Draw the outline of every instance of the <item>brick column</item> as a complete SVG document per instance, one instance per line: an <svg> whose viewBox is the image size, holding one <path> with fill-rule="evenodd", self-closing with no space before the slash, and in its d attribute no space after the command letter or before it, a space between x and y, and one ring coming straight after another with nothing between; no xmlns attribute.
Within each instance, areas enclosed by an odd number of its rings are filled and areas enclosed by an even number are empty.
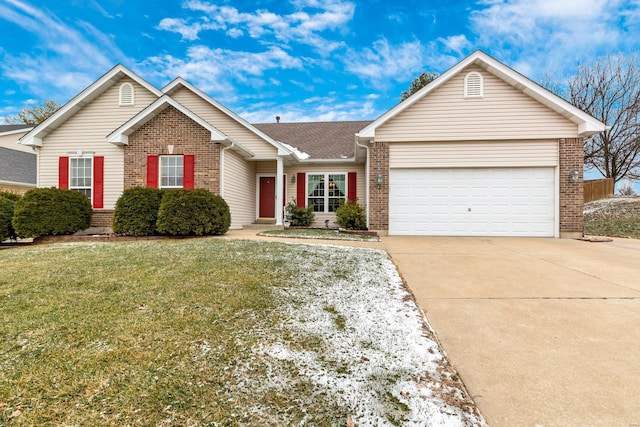
<svg viewBox="0 0 640 427"><path fill-rule="evenodd" d="M565 139L559 139L559 180L560 216L559 220L561 237L580 237L583 232L583 206L584 202L583 189L583 171L584 153L583 138L567 138ZM576 170L579 178L577 183L570 182L570 172L572 169Z"/></svg>
<svg viewBox="0 0 640 427"><path fill-rule="evenodd" d="M369 186L370 190L369 211L369 228L372 230L387 232L389 227L389 143L385 142L375 142L370 145L370 167ZM381 173L383 177L383 185L376 184L376 174Z"/></svg>

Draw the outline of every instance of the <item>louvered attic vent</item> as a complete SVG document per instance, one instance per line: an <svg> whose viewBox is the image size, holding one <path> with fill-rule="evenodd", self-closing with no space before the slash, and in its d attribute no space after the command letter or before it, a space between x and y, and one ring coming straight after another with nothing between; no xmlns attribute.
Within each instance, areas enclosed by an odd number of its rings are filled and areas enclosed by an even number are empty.
<svg viewBox="0 0 640 427"><path fill-rule="evenodd" d="M119 106L127 106L134 105L134 90L133 86L129 83L124 83L120 86L119 93Z"/></svg>
<svg viewBox="0 0 640 427"><path fill-rule="evenodd" d="M476 71L468 73L465 77L464 82L464 98L479 98L483 97L483 82L482 75Z"/></svg>

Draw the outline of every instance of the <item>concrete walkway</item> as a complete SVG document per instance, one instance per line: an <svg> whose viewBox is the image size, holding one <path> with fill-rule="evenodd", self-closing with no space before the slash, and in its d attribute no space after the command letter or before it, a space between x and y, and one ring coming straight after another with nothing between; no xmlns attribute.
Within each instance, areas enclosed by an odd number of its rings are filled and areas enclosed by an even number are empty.
<svg viewBox="0 0 640 427"><path fill-rule="evenodd" d="M384 237L383 243L424 310L449 356L489 424L495 426L640 426L640 240L617 239L611 243L593 243L564 239L395 237Z"/></svg>

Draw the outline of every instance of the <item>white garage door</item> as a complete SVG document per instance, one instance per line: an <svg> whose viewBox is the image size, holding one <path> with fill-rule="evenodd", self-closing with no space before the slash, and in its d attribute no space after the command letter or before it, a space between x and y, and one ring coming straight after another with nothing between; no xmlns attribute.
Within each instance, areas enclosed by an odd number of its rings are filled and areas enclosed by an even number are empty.
<svg viewBox="0 0 640 427"><path fill-rule="evenodd" d="M554 167L542 168L473 168L451 169L390 169L390 182L389 234L396 235L494 236L533 236L550 237L554 235L555 214Z"/></svg>

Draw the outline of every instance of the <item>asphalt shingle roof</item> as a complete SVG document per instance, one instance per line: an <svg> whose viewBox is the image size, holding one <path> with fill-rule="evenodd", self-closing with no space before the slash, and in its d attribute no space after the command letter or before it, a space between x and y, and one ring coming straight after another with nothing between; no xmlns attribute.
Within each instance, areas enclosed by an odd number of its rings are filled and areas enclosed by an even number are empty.
<svg viewBox="0 0 640 427"><path fill-rule="evenodd" d="M36 125L18 124L11 124L9 125L0 125L0 133L6 132L23 129L26 129L34 127Z"/></svg>
<svg viewBox="0 0 640 427"><path fill-rule="evenodd" d="M275 140L292 146L308 154L310 159L342 159L353 158L355 154L355 134L372 121L343 121L341 122L309 122L287 123L270 123L254 124L255 127Z"/></svg>
<svg viewBox="0 0 640 427"><path fill-rule="evenodd" d="M7 181L31 184L36 184L36 155L34 154L2 147L0 147L0 181Z"/></svg>

